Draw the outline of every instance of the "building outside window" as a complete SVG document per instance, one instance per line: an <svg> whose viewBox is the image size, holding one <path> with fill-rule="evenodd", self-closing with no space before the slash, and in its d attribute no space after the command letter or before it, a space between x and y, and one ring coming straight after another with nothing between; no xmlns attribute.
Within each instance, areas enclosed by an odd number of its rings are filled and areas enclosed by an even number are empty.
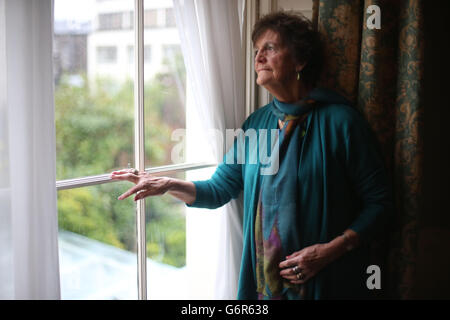
<svg viewBox="0 0 450 320"><path fill-rule="evenodd" d="M122 23L123 13L119 12L121 13L113 13L99 14L98 17L98 30L114 30L121 29L122 27Z"/></svg>
<svg viewBox="0 0 450 320"><path fill-rule="evenodd" d="M101 47L97 47L97 63L101 64L108 63L116 63L117 59L117 48L113 46L99 46Z"/></svg>
<svg viewBox="0 0 450 320"><path fill-rule="evenodd" d="M174 27L176 26L174 13L172 8L166 8L165 11L165 26L168 27Z"/></svg>
<svg viewBox="0 0 450 320"><path fill-rule="evenodd" d="M158 14L158 10L156 9L148 9L150 10L145 10L144 15L144 27L147 28L154 28L158 26L158 20L157 18Z"/></svg>

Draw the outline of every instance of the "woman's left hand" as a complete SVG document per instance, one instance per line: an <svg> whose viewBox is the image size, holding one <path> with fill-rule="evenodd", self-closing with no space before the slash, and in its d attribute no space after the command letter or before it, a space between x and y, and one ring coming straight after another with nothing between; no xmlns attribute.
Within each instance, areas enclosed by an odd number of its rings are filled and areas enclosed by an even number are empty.
<svg viewBox="0 0 450 320"><path fill-rule="evenodd" d="M311 278L315 276L318 272L330 262L330 257L325 248L325 244L314 244L316 245L309 246L286 257L286 260L282 261L278 266L283 270L279 273L285 279L290 281L295 284L303 284Z"/></svg>

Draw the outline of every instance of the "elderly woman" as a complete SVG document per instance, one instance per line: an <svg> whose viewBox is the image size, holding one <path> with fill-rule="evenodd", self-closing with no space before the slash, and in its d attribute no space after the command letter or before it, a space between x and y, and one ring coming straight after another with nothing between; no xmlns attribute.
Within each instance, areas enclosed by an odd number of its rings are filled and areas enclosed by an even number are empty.
<svg viewBox="0 0 450 320"><path fill-rule="evenodd" d="M275 129L279 148L272 153L278 156L279 170L271 174L261 174L262 163L247 161L243 163L224 161L209 180L189 182L125 170L111 173L113 179L133 181L136 185L118 198L123 199L135 193L135 200L168 192L192 207L216 208L237 197L242 189L244 193L243 249L238 294L238 299L319 299L368 298L369 291L366 285L369 253L368 243L386 224L390 206L390 199L385 171L372 134L363 117L341 96L331 91L315 87L321 65L320 37L307 19L300 15L279 12L265 16L256 23L252 36L255 53L254 61L258 84L268 90L274 97L272 102L251 114L241 128L245 130ZM249 149L260 147L250 145Z"/></svg>

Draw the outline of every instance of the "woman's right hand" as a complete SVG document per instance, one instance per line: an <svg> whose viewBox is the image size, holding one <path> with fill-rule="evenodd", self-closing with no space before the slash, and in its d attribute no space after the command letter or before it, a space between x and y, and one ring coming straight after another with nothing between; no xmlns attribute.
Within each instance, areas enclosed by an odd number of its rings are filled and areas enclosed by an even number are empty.
<svg viewBox="0 0 450 320"><path fill-rule="evenodd" d="M150 196L156 196L165 194L170 188L172 179L167 177L159 177L153 176L148 173L144 172L139 172L135 169L122 169L124 170L115 171L111 173L110 178L114 180L118 180L134 182L135 186L131 188L117 198L121 200L125 199L131 195L136 193L134 200L136 201L144 198Z"/></svg>

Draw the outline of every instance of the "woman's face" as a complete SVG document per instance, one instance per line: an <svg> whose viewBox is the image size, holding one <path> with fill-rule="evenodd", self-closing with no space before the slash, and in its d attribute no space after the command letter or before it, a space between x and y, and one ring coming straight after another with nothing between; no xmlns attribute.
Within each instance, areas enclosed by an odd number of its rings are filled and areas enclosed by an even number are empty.
<svg viewBox="0 0 450 320"><path fill-rule="evenodd" d="M287 47L282 44L281 39L278 33L269 29L259 37L254 46L255 54L255 68L257 75L257 84L264 87L273 94L280 90L286 90L296 82L297 72L299 66L296 65Z"/></svg>

